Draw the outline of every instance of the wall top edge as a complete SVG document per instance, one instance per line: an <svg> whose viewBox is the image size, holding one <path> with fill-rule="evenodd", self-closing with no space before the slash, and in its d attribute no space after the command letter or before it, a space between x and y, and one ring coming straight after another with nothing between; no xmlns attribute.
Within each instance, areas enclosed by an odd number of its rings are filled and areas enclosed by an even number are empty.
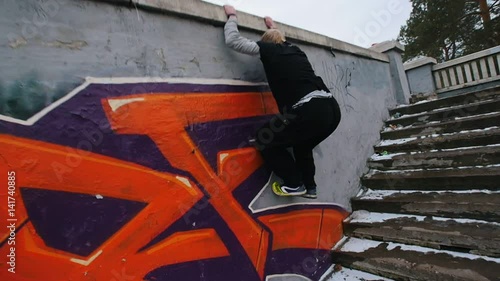
<svg viewBox="0 0 500 281"><path fill-rule="evenodd" d="M157 11L176 14L182 16L192 18L197 20L210 22L221 26L228 20L221 6L199 0L93 0L91 1L106 2L113 4L130 5L141 9ZM319 34L292 26L276 22L277 27L284 32L287 38L306 44L314 45L349 54L356 56L383 62L390 62L387 55ZM238 12L238 20L240 28L256 32L264 32L266 29L263 18L242 12Z"/></svg>

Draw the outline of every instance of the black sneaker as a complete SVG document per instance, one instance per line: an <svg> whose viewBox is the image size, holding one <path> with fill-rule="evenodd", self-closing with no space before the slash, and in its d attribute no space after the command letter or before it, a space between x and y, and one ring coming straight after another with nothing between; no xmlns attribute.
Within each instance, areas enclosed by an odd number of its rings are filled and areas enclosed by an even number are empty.
<svg viewBox="0 0 500 281"><path fill-rule="evenodd" d="M316 199L317 197L317 192L316 187L312 188L307 188L307 189L306 193L302 195L302 197L312 199Z"/></svg>

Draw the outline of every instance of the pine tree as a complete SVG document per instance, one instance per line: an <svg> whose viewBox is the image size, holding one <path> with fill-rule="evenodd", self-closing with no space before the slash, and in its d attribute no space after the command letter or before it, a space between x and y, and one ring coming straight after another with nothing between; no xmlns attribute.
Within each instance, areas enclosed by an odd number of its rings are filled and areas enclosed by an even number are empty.
<svg viewBox="0 0 500 281"><path fill-rule="evenodd" d="M444 61L492 47L500 44L499 29L500 0L418 0L411 0L413 8L410 18L401 29L399 39L407 47L403 59L408 60L422 55L436 58L440 61Z"/></svg>

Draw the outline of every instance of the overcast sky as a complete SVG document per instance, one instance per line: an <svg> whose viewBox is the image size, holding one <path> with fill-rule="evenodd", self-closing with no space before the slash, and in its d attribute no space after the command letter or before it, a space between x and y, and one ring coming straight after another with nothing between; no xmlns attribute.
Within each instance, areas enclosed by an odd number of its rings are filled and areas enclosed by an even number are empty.
<svg viewBox="0 0 500 281"><path fill-rule="evenodd" d="M277 21L308 30L360 46L368 47L372 44L397 38L400 28L409 17L411 10L410 0L285 0L203 0L220 5L230 4L239 10L260 16L270 16Z"/></svg>

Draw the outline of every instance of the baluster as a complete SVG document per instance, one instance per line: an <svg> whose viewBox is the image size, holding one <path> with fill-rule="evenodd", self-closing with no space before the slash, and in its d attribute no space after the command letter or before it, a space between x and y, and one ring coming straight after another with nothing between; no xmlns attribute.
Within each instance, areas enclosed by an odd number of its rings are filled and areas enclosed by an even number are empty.
<svg viewBox="0 0 500 281"><path fill-rule="evenodd" d="M472 61L474 62L471 62L472 69L474 80L474 81L478 81L480 80L480 76L477 64L477 61Z"/></svg>
<svg viewBox="0 0 500 281"><path fill-rule="evenodd" d="M486 60L485 59L481 59L480 62L480 68L482 76L482 79L486 79L489 78L488 71L486 64Z"/></svg>
<svg viewBox="0 0 500 281"><path fill-rule="evenodd" d="M467 81L465 82L468 83L469 83L473 81L471 70L471 65L469 64L465 64L464 67Z"/></svg>
<svg viewBox="0 0 500 281"><path fill-rule="evenodd" d="M457 85L457 81L455 72L453 67L450 67L448 71L448 72L450 76L451 87L452 86L453 86Z"/></svg>
<svg viewBox="0 0 500 281"><path fill-rule="evenodd" d="M447 74L447 71L446 70L442 70L441 72L440 70L443 80L443 86L446 88L450 86Z"/></svg>
<svg viewBox="0 0 500 281"><path fill-rule="evenodd" d="M436 85L436 88L439 89L443 88L442 85L441 79L439 73L439 71L435 71L434 73L434 77Z"/></svg>
<svg viewBox="0 0 500 281"><path fill-rule="evenodd" d="M463 65L460 65L456 67L456 70L458 78L458 84L460 85L465 84L463 73Z"/></svg>
<svg viewBox="0 0 500 281"><path fill-rule="evenodd" d="M493 77L497 75L497 72L493 57L488 57L488 63L490 70L491 76Z"/></svg>

